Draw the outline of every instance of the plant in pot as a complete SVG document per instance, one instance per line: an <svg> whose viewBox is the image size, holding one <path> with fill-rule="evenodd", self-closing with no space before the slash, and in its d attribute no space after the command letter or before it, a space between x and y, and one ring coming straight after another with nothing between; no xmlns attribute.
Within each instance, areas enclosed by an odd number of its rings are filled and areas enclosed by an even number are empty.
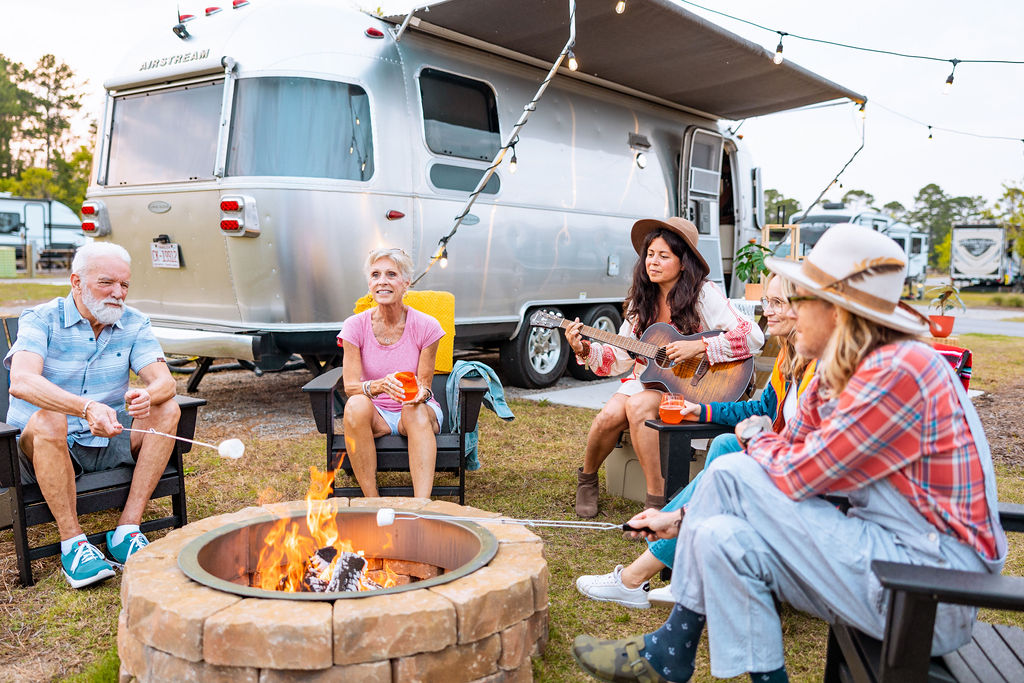
<svg viewBox="0 0 1024 683"><path fill-rule="evenodd" d="M734 273L742 281L746 283L745 296L746 300L759 300L762 295L762 277L769 272L765 264L765 258L773 253L770 249L759 244L752 238L746 245L737 250L734 261Z"/></svg>
<svg viewBox="0 0 1024 683"><path fill-rule="evenodd" d="M931 299L931 307L936 308L940 313L929 315L931 335L938 338L946 338L952 331L955 318L947 313L957 306L962 312L966 312L966 307L959 295L959 290L951 283L931 287L926 293Z"/></svg>

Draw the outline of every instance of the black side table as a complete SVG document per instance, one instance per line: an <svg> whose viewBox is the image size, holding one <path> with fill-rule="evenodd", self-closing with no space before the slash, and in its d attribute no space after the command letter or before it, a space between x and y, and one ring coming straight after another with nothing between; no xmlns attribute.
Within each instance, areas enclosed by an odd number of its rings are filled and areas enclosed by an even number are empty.
<svg viewBox="0 0 1024 683"><path fill-rule="evenodd" d="M665 497L667 502L690 482L690 463L696 459L691 444L692 439L712 438L720 434L734 432L735 426L711 423L685 422L677 424L669 424L659 420L647 420L645 425L659 432L659 444L662 475L665 479Z"/></svg>

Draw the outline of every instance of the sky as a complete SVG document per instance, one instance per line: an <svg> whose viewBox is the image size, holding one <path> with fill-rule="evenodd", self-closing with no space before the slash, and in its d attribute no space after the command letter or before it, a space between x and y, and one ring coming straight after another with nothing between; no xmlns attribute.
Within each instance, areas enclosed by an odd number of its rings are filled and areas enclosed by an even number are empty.
<svg viewBox="0 0 1024 683"><path fill-rule="evenodd" d="M825 199L837 199L850 188L870 191L879 206L893 199L910 208L920 187L936 182L948 195L981 195L991 203L1002 193L1002 184L1024 182L1024 65L960 64L950 94L943 95L943 84L952 66L947 62L927 62L859 52L802 41L790 36L785 39L784 57L868 98L864 148ZM1018 38L1024 31L1024 2L1005 0L902 2L890 0L861 0L857 3L802 0L705 0L699 4L787 33L881 49L947 58L1024 60L1024 48ZM29 65L48 52L69 64L86 84L85 115L99 119L103 108L103 82L143 31L173 25L176 0L0 0L0 54ZM833 107L777 114L746 120L739 129L756 165L763 168L765 184L808 206L860 146L862 122L851 103ZM779 36L684 4L689 10L774 52ZM180 0L181 11L197 14L216 0ZM363 5L399 10L413 4L404 0L377 0ZM1005 136L1013 140L988 140L945 132L943 128L986 135ZM76 129L83 134L87 128L84 117ZM934 127L929 141L927 125Z"/></svg>

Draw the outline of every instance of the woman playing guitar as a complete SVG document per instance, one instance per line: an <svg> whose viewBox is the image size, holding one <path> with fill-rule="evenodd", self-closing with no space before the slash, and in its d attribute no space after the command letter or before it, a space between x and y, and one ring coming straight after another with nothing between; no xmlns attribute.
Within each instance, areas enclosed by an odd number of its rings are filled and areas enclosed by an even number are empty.
<svg viewBox="0 0 1024 683"><path fill-rule="evenodd" d="M657 322L669 323L685 336L718 328L725 331L720 336L676 341L664 346L669 358L677 362L703 354L711 364L739 360L750 356L761 348L764 339L760 329L739 314L717 286L707 279L709 267L698 251L698 231L690 221L675 217L664 220L648 219L637 221L632 228L631 240L640 257L634 269L632 285L624 303L625 321L620 333L638 339L649 326ZM662 507L665 502L657 433L644 425L645 421L656 417L662 392L645 387L638 377L641 367L624 351L614 346L585 340L580 335L581 324L577 321L566 330L565 337L577 356L577 361L601 376L617 375L633 368L631 375L602 409L590 427L583 465L578 471L576 511L581 518L595 517L598 510L598 469L610 453L624 428L630 428L632 442L645 476L647 491L645 507Z"/></svg>

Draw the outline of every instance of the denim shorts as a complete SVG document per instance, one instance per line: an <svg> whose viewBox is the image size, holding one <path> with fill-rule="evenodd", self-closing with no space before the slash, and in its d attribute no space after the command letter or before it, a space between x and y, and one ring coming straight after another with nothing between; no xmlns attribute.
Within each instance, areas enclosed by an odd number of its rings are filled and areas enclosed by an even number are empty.
<svg viewBox="0 0 1024 683"><path fill-rule="evenodd" d="M83 473L109 470L124 465L134 465L135 461L131 453L130 432L125 431L109 439L107 446L88 446L77 443L71 434L67 439L69 454L76 479ZM33 466L19 448L22 484L36 484ZM125 427L130 427L133 419L122 409L117 414L119 422Z"/></svg>
<svg viewBox="0 0 1024 683"><path fill-rule="evenodd" d="M398 425L401 415L401 411L390 411L382 409L375 405L377 411L385 421L391 430L391 435L398 435ZM443 425L443 416L442 411L439 405L436 401L431 400L426 403L435 413L439 425Z"/></svg>

